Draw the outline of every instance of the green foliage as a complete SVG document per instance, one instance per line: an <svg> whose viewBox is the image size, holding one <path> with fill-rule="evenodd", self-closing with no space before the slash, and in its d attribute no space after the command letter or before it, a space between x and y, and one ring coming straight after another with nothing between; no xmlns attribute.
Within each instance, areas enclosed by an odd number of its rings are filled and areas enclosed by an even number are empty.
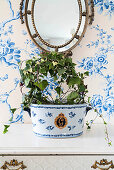
<svg viewBox="0 0 114 170"><path fill-rule="evenodd" d="M29 90L30 91L28 93L24 95L23 106L23 108L28 107L32 104L72 104L85 103L84 99L86 95L87 91L87 87L84 83L84 79L89 75L89 72L82 73L78 72L76 72L75 68L76 64L72 62L72 58L70 57L66 57L62 54L54 52L50 52L52 53L43 53L38 57L40 58L34 57L30 60L26 60L24 69L21 67L23 63L19 63L20 69L21 80L20 85L22 89L25 85ZM49 74L54 80L57 84L56 88L55 86L55 90L59 96L54 99L50 96L50 97L43 92L48 86L49 85L47 79L46 79ZM62 85L66 83L67 88L69 89L67 91L63 90Z"/></svg>
<svg viewBox="0 0 114 170"><path fill-rule="evenodd" d="M10 125L4 125L4 129L3 134L6 134L8 131L8 127L9 129Z"/></svg>
<svg viewBox="0 0 114 170"><path fill-rule="evenodd" d="M81 104L85 103L85 98L88 91L87 89L87 85L84 84L84 80L88 75L89 77L89 72L87 71L83 73L77 72L76 72L75 68L76 64L72 62L72 58L70 57L66 57L62 54L54 52L50 52L52 53L43 53L38 57L40 58L34 57L32 59L28 60L25 61L25 66L22 70L22 66L23 62L19 63L21 79L20 83L21 91L24 86L26 86L29 90L29 92L25 94L24 95L23 105L23 109L28 108L32 104ZM46 79L48 75L50 75L52 79L53 78L57 85L55 88L55 90L58 94L56 98L54 99L53 100L52 96L45 95L44 91L48 86L49 85L47 79ZM105 130L106 138L108 145L111 146L111 142L109 138L107 128L107 124L102 116L98 112L97 109L92 107L97 114L101 117L103 121L105 126ZM87 128L87 129L91 129L91 126L94 121L95 120L91 120L92 123L86 122ZM3 132L4 134L8 132L8 129L10 125L4 125L4 130ZM66 91L62 88L65 83L68 89ZM14 108L10 111L14 114L17 109L15 108ZM90 105L90 97L88 97L88 102ZM12 121L13 117L12 118L8 121Z"/></svg>
<svg viewBox="0 0 114 170"><path fill-rule="evenodd" d="M89 76L89 72L87 71L83 73L85 74L83 75Z"/></svg>
<svg viewBox="0 0 114 170"><path fill-rule="evenodd" d="M88 103L90 103L90 101L91 97L88 97Z"/></svg>
<svg viewBox="0 0 114 170"><path fill-rule="evenodd" d="M14 114L17 109L15 108L11 109L9 110Z"/></svg>
<svg viewBox="0 0 114 170"><path fill-rule="evenodd" d="M48 85L48 84L47 80L44 80L38 83L38 82L33 83L35 84L34 85L40 88L42 92Z"/></svg>
<svg viewBox="0 0 114 170"><path fill-rule="evenodd" d="M79 95L76 91L72 91L67 97L68 101L73 100L74 100L79 97Z"/></svg>
<svg viewBox="0 0 114 170"><path fill-rule="evenodd" d="M104 124L107 125L107 123L108 122L104 121Z"/></svg>
<svg viewBox="0 0 114 170"><path fill-rule="evenodd" d="M112 143L110 142L107 144L110 146L112 146Z"/></svg>
<svg viewBox="0 0 114 170"><path fill-rule="evenodd" d="M30 78L26 78L24 81L26 88L29 84L30 80Z"/></svg>
<svg viewBox="0 0 114 170"><path fill-rule="evenodd" d="M77 75L77 77L70 77L68 80L68 86L70 87L76 84L79 85L80 85L81 81L81 77L80 79Z"/></svg>
<svg viewBox="0 0 114 170"><path fill-rule="evenodd" d="M91 127L88 121L87 120L86 125L88 130L92 128Z"/></svg>
<svg viewBox="0 0 114 170"><path fill-rule="evenodd" d="M62 91L61 87L56 87L55 90L59 96L61 95Z"/></svg>

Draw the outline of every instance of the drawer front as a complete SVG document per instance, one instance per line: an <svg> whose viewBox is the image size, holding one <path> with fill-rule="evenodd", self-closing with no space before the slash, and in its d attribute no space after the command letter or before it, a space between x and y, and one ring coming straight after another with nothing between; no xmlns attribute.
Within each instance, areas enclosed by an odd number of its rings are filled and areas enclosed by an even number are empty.
<svg viewBox="0 0 114 170"><path fill-rule="evenodd" d="M12 169L19 170L17 169L34 170L90 170L99 169L99 167L103 170L113 169L114 167L112 163L114 163L114 156L108 155L109 156L101 155L103 156L87 155L48 155L45 156L42 155L38 156L0 156L0 169L3 169L3 167L7 169L14 170ZM98 164L109 164L107 165L100 165ZM18 166L13 166L16 164ZM11 164L12 166L9 165ZM92 166L93 164L93 168ZM7 166L8 168L6 168ZM14 161L11 161L12 160Z"/></svg>

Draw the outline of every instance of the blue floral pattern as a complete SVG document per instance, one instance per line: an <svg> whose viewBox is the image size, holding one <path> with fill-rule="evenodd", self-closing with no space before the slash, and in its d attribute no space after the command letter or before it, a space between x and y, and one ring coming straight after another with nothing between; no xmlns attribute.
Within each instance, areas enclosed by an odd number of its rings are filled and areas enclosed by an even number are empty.
<svg viewBox="0 0 114 170"><path fill-rule="evenodd" d="M112 16L114 13L114 1L112 0L94 0L94 2L96 6L97 8L98 6L98 10L97 10L99 14L102 14L104 11L105 15L108 15L109 17L113 17Z"/></svg>
<svg viewBox="0 0 114 170"><path fill-rule="evenodd" d="M33 110L32 115L34 117L37 115Z"/></svg>
<svg viewBox="0 0 114 170"><path fill-rule="evenodd" d="M10 34L13 34L13 25L9 25L11 26L8 26L8 28L4 30L4 28L2 27L0 27L0 38L2 35L7 36Z"/></svg>
<svg viewBox="0 0 114 170"><path fill-rule="evenodd" d="M106 88L104 89L105 93L105 96L103 96L99 94L94 94L91 100L92 105L97 108L100 114L103 113L107 114L110 117L112 114L114 110L114 100L113 91L114 77L109 75L103 74L105 73L104 70L107 70L108 62L107 58L109 57L107 56L114 54L114 46L111 42L112 38L112 35L108 35L107 32L100 28L98 24L97 26L93 26L92 29L96 30L98 39L95 41L90 42L92 43L87 44L88 49L89 48L93 48L92 47L97 49L97 51L93 57L88 57L81 60L83 61L79 62L78 60L78 67L82 68L85 70L89 71L89 72L91 76L95 74L96 76L97 74L99 75L105 80L106 84ZM100 45L100 49L99 47Z"/></svg>
<svg viewBox="0 0 114 170"><path fill-rule="evenodd" d="M80 124L82 124L83 120L83 118L81 119L79 119L78 122Z"/></svg>
<svg viewBox="0 0 114 170"><path fill-rule="evenodd" d="M7 18L7 19L1 22L0 23L0 69L7 68L5 72L0 72L0 108L1 106L1 109L4 104L13 119L12 122L16 122L19 121L23 122L23 111L21 107L20 112L16 114L15 119L14 117L10 111L11 106L8 100L12 92L16 91L17 88L19 83L19 77L14 77L10 88L8 89L5 88L5 84L6 84L11 81L11 77L10 77L9 73L12 69L15 72L19 72L18 63L20 61L23 56L23 51L25 55L29 57L27 58L32 58L32 57L40 54L41 50L35 46L35 45L27 36L27 31L22 29L21 33L22 33L26 47L23 49L17 47L16 39L12 38L14 36L15 32L15 25L13 25L17 22L21 22L19 20L20 14L19 16L19 11L16 11L13 7L13 1L9 0L6 0L7 3L9 7L10 13L8 13ZM108 115L110 117L113 113L114 109L113 102L114 104L113 85L114 79L112 75L107 74L109 75L104 74L107 69L108 69L109 63L108 57L110 56L111 57L114 52L114 44L112 44L112 34L108 34L108 32L104 30L101 26L97 25L90 28L97 32L97 38L93 41L87 44L87 48L90 49L94 48L97 50L96 51L93 56L86 56L81 60L83 61L78 61L78 67L79 67L83 70L87 70L90 72L90 76L97 75L95 76L99 75L106 81L104 90L105 94L104 96L101 94L94 94L92 97L91 103L98 108L100 113L104 113ZM110 22L113 16L114 12L114 1L110 0L94 0L95 8L97 8L98 14L103 15L101 16L106 17L108 16L110 18L109 22ZM49 77L48 79L49 85L44 91L47 95L51 96L52 90L54 93L54 89L57 85L54 81L54 80ZM54 115L51 113L46 114L47 117L51 117ZM114 32L114 27L111 27L110 30ZM71 117L76 115L73 113L69 115ZM82 47L82 45L79 46ZM29 53L28 51L29 48Z"/></svg>
<svg viewBox="0 0 114 170"><path fill-rule="evenodd" d="M45 124L47 122L45 120L41 119L37 120L42 124Z"/></svg>
<svg viewBox="0 0 114 170"><path fill-rule="evenodd" d="M51 113L49 112L45 114L47 118L48 117L53 117L53 113Z"/></svg>
<svg viewBox="0 0 114 170"><path fill-rule="evenodd" d="M33 56L38 56L40 54L41 50L38 48L36 46L31 40L27 39L26 40L25 42L24 42L26 46L26 49L23 50L27 52L26 53L30 56L31 59ZM30 53L28 53L27 48L29 47L31 51ZM24 32L24 36L27 36L26 32L25 34ZM23 33L22 32L22 34L23 34Z"/></svg>
<svg viewBox="0 0 114 170"><path fill-rule="evenodd" d="M36 124L32 124L34 128L36 125Z"/></svg>
<svg viewBox="0 0 114 170"><path fill-rule="evenodd" d="M114 113L114 96L108 96L105 98L103 98L103 96L98 95L94 95L92 98L91 102L93 105L94 106L98 109L99 113L107 112L105 113L107 113L109 117ZM101 100L102 97L102 101Z"/></svg>
<svg viewBox="0 0 114 170"><path fill-rule="evenodd" d="M73 130L76 126L72 125L74 126L68 126L69 131Z"/></svg>
<svg viewBox="0 0 114 170"><path fill-rule="evenodd" d="M70 112L69 115L70 118L73 118L76 114L72 112Z"/></svg>
<svg viewBox="0 0 114 170"><path fill-rule="evenodd" d="M15 43L10 41L12 40L10 39L4 41L2 40L0 40L0 58L4 57L5 58L7 62L12 63L16 63L20 61L20 55L21 51L19 50L17 50L19 49L15 47Z"/></svg>
<svg viewBox="0 0 114 170"><path fill-rule="evenodd" d="M54 126L49 126L45 128L49 131L52 131L54 128Z"/></svg>
<svg viewBox="0 0 114 170"><path fill-rule="evenodd" d="M6 75L2 77L1 75L0 79L2 81L4 81L8 79L8 74L4 74Z"/></svg>
<svg viewBox="0 0 114 170"><path fill-rule="evenodd" d="M95 73L99 74L103 76L103 71L108 68L106 67L107 63L108 65L107 56L109 53L113 53L114 51L114 45L111 44L111 40L112 36L107 34L107 32L102 29L101 30L98 24L97 26L93 26L92 29L94 29L98 32L97 37L99 38L95 41L91 41L91 43L87 44L87 47L90 48L92 47L97 48L97 52L95 53L95 57L91 56L93 57L88 57L81 60L83 61L79 62L78 60L78 67L80 67L84 69L85 70L89 71L90 75L94 74ZM99 49L99 45L101 46Z"/></svg>
<svg viewBox="0 0 114 170"><path fill-rule="evenodd" d="M58 85L57 82L54 81L54 78L52 78L50 76L46 77L47 80L49 85L47 86L43 92L44 93L46 94L44 95L52 96L52 92L56 93L54 94L58 93L54 90L57 86Z"/></svg>
<svg viewBox="0 0 114 170"><path fill-rule="evenodd" d="M105 93L106 91L105 96L97 95L99 94L93 95L91 102L92 105L98 109L99 113L103 113L106 112L106 113L109 117L113 114L114 110L114 98L113 89L114 79L113 75L112 77L108 75L108 76L105 77L107 81L106 85L107 85L105 89L104 88Z"/></svg>

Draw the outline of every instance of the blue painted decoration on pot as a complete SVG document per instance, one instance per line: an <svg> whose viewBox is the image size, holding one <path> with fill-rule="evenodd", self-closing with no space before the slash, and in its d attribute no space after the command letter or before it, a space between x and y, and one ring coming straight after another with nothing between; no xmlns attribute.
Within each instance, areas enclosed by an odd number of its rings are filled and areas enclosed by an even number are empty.
<svg viewBox="0 0 114 170"><path fill-rule="evenodd" d="M38 105L34 104L30 106L31 111L31 115L33 127L33 131L37 136L51 138L63 138L80 136L83 132L83 122L88 110L90 110L91 109L87 109L87 104L71 105Z"/></svg>

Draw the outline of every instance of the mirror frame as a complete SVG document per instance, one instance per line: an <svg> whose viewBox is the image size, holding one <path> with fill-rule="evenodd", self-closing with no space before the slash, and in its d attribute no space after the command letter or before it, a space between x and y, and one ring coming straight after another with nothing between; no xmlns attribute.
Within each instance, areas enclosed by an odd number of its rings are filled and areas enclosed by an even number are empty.
<svg viewBox="0 0 114 170"><path fill-rule="evenodd" d="M65 44L59 45L58 46L49 44L49 43L42 39L42 38L38 32L38 30L36 28L34 18L34 9L35 1L37 0L32 0L31 11L29 10L28 9L29 0L26 0L25 4L24 5L24 0L21 0L20 7L20 17L22 25L24 22L24 18L23 18L25 15L25 21L28 32L31 38L36 45L38 47L44 51L45 52L50 52L50 50L46 50L46 49L39 45L35 39L37 36L41 42L48 47L53 48L54 48L54 49L57 53L59 49L65 47L71 43L75 38L78 40L73 46L68 49L66 49L63 53L70 52L78 45L84 36L85 33L88 25L88 21L90 25L91 25L94 20L94 4L93 0L90 0L89 5L88 4L88 0L84 0L85 4L85 10L87 11L82 11L82 7L81 0L77 0L79 7L79 20L77 28L75 33L71 39L67 42ZM31 15L31 18L34 30L35 30L35 34L32 35L32 34L29 27L28 19L28 15ZM80 36L79 37L78 32L79 30L81 25L82 17L85 17L85 23L83 29L83 30ZM60 52L61 54L62 52L62 51ZM24 8L25 5L25 10Z"/></svg>

